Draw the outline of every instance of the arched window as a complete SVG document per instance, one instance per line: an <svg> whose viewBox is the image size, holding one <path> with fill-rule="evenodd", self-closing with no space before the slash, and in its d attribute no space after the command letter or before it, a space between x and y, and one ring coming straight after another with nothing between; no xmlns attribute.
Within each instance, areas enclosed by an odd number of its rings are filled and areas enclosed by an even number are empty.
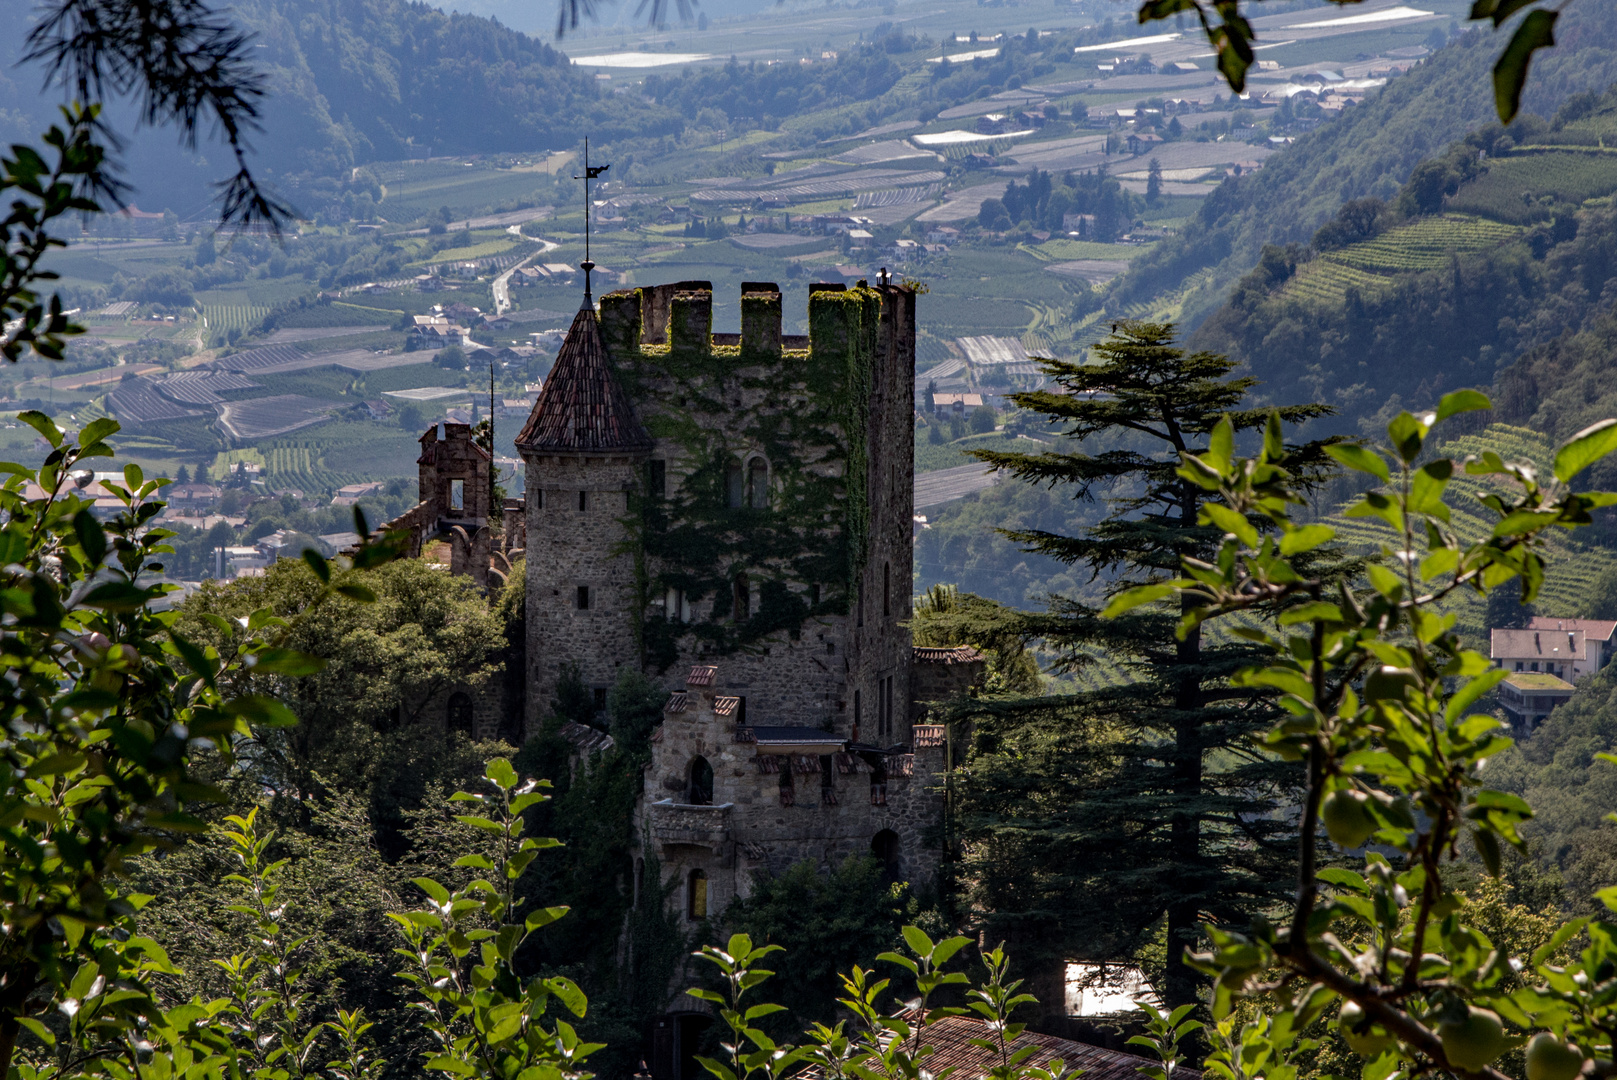
<svg viewBox="0 0 1617 1080"><path fill-rule="evenodd" d="M449 732L457 732L469 736L473 735L474 713L472 701L468 695L457 692L448 699L446 711L446 727Z"/></svg>
<svg viewBox="0 0 1617 1080"><path fill-rule="evenodd" d="M733 585L733 619L738 623L745 622L750 616L750 586L746 574L736 574Z"/></svg>
<svg viewBox="0 0 1617 1080"><path fill-rule="evenodd" d="M725 472L725 491L726 505L730 508L742 508L745 504L745 479L742 464L738 461L731 460L727 465Z"/></svg>
<svg viewBox="0 0 1617 1080"><path fill-rule="evenodd" d="M693 869L689 874L687 888L687 916L693 921L705 919L708 913L708 884L706 872L701 869Z"/></svg>
<svg viewBox="0 0 1617 1080"><path fill-rule="evenodd" d="M769 505L769 473L768 464L763 458L755 458L749 463L747 479L747 505L754 509L767 509Z"/></svg>
<svg viewBox="0 0 1617 1080"><path fill-rule="evenodd" d="M900 881L900 841L896 833L889 829L883 829L874 836L871 846L871 853L882 866L885 879L890 883Z"/></svg>
<svg viewBox="0 0 1617 1080"><path fill-rule="evenodd" d="M687 801L688 805L710 805L713 798L714 774L711 765L704 757L698 756L690 764L688 776Z"/></svg>

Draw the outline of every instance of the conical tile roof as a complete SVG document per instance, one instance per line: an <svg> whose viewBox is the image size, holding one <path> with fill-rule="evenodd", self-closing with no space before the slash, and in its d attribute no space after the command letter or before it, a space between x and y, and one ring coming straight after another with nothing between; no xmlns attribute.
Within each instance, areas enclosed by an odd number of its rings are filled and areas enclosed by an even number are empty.
<svg viewBox="0 0 1617 1080"><path fill-rule="evenodd" d="M525 426L514 441L520 450L574 452L652 449L653 442L636 415L631 402L614 377L593 309L586 306L578 312Z"/></svg>

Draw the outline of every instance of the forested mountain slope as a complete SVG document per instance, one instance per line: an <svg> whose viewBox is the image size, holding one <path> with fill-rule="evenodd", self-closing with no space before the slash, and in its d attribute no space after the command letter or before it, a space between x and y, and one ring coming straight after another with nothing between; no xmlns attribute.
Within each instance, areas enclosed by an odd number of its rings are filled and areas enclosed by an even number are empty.
<svg viewBox="0 0 1617 1080"><path fill-rule="evenodd" d="M1405 76L1392 82L1378 97L1300 139L1284 153L1271 158L1261 171L1230 180L1209 198L1181 232L1135 263L1116 287L1115 302L1126 305L1174 290L1188 276L1211 267L1215 272L1183 302L1184 321L1195 326L1221 304L1239 278L1256 264L1265 244L1305 243L1345 202L1365 196L1392 197L1419 162L1441 152L1452 141L1496 119L1489 72L1502 42L1492 35L1472 31ZM1603 89L1617 78L1617 5L1570 5L1557 28L1558 46L1536 58L1524 108L1548 117L1566 97L1580 90Z"/></svg>
<svg viewBox="0 0 1617 1080"><path fill-rule="evenodd" d="M574 67L562 52L487 18L454 14L407 0L239 0L231 6L231 19L255 36L255 53L268 79L262 131L252 139L255 166L270 181L311 173L330 176L365 162L437 155L571 147L585 130L600 139L677 133L684 125L675 110L602 90L591 72ZM12 68L31 19L29 4L0 4L0 135L30 139L51 116L53 104L38 95L36 70ZM204 143L199 154L175 154L173 133L143 131L132 140L128 162L145 189L164 188L163 202L175 207L205 200L213 171L205 159L214 149Z"/></svg>

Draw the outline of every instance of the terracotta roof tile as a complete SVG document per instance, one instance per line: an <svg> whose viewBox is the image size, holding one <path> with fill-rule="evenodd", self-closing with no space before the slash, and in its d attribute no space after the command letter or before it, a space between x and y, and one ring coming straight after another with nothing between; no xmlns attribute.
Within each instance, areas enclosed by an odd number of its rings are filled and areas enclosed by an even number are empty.
<svg viewBox="0 0 1617 1080"><path fill-rule="evenodd" d="M664 713L681 713L686 710L688 702L688 694L684 692L679 692L671 695L664 708Z"/></svg>
<svg viewBox="0 0 1617 1080"><path fill-rule="evenodd" d="M975 648L968 645L951 647L934 647L916 646L912 648L914 662L951 665L982 661L985 657Z"/></svg>
<svg viewBox="0 0 1617 1080"><path fill-rule="evenodd" d="M928 1071L936 1075L952 1067L951 1080L982 1080L999 1062L999 1052L971 1045L971 1039L990 1040L985 1020L974 1017L945 1017L928 1026L921 1036L923 1044L932 1046L935 1052L926 1059ZM1152 1064L1152 1059L1031 1032L1025 1032L1010 1042L1011 1053L1028 1045L1037 1048L1026 1064L1030 1067L1044 1067L1053 1059L1060 1058L1068 1068L1080 1070L1084 1080L1139 1080L1138 1068ZM1183 1080L1201 1080L1202 1072L1181 1066L1173 1074Z"/></svg>
<svg viewBox="0 0 1617 1080"><path fill-rule="evenodd" d="M714 711L717 716L724 717L730 717L736 713L740 704L740 698L732 696L717 696L714 701Z"/></svg>
<svg viewBox="0 0 1617 1080"><path fill-rule="evenodd" d="M653 443L635 413L630 400L614 376L593 309L585 307L578 312L530 416L514 442L521 451L549 451L649 450Z"/></svg>
<svg viewBox="0 0 1617 1080"><path fill-rule="evenodd" d="M697 665L692 668L686 680L687 686L709 686L713 685L718 670L716 666L706 665Z"/></svg>
<svg viewBox="0 0 1617 1080"><path fill-rule="evenodd" d="M915 725L914 730L914 747L923 748L940 747L945 744L945 729L943 725Z"/></svg>

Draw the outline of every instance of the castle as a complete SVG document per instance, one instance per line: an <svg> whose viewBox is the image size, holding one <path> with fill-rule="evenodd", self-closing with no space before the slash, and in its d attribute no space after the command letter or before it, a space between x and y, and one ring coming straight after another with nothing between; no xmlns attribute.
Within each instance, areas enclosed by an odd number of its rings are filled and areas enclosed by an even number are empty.
<svg viewBox="0 0 1617 1080"><path fill-rule="evenodd" d="M940 857L945 731L922 723L924 704L962 692L982 673L982 659L971 649L914 649L910 637L913 505L913 398L916 292L881 279L875 286L811 285L806 337L782 335L782 294L773 283L742 284L740 334L713 334L711 284L688 282L613 292L581 307L516 444L526 466L525 494L502 505L503 544L491 549L488 459L464 425L442 425L423 436L421 504L408 522L416 554L438 544L452 569L496 581L525 559L524 728L538 724L565 672L577 671L602 709L621 666L635 666L671 691L644 780L635 885L653 861L689 920L700 921L748 891L757 871L778 871L805 858L827 865L852 854L874 853L895 879L930 883Z"/></svg>

